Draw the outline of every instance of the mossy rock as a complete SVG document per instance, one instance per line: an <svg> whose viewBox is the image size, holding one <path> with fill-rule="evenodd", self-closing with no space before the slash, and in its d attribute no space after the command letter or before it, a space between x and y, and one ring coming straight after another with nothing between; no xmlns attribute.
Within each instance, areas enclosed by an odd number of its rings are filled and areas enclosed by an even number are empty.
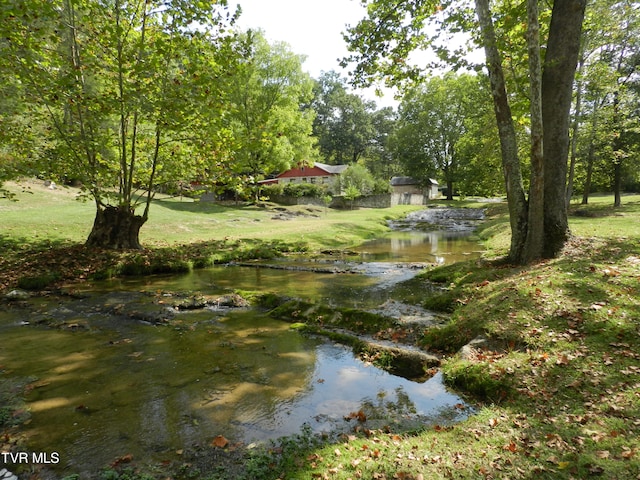
<svg viewBox="0 0 640 480"><path fill-rule="evenodd" d="M444 290L438 293L435 293L427 297L422 303L423 308L436 312L452 313L456 308L459 292L455 290Z"/></svg>
<svg viewBox="0 0 640 480"><path fill-rule="evenodd" d="M443 372L444 379L447 384L457 389L467 392L480 400L495 403L499 403L510 396L512 388L508 379L503 376L496 376L491 373L485 364L471 362L464 360L459 360L448 365Z"/></svg>
<svg viewBox="0 0 640 480"><path fill-rule="evenodd" d="M340 308L334 308L319 304L315 304L298 300L290 300L282 303L270 311L270 316L290 322L303 322L309 325L331 328L342 328L359 333L376 333L382 330L397 326L394 319L380 315L356 309Z"/></svg>
<svg viewBox="0 0 640 480"><path fill-rule="evenodd" d="M53 272L49 272L41 275L31 276L26 276L19 278L17 282L17 286L22 289L34 291L35 290L43 290L57 282L62 277L57 273Z"/></svg>

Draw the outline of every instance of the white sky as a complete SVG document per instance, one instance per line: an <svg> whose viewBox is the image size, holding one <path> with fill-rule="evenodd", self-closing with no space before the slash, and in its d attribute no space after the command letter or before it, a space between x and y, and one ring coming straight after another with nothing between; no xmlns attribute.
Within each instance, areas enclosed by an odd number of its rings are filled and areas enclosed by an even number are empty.
<svg viewBox="0 0 640 480"><path fill-rule="evenodd" d="M318 78L321 72L334 70L346 77L346 71L339 66L339 60L349 54L342 36L348 25L355 26L359 20L365 17L366 10L358 0L230 0L229 4L232 11L239 2L242 8L242 13L237 24L242 30L261 28L270 42L283 41L289 44L293 52L307 57L302 67L314 78ZM382 98L375 97L372 91L357 91L362 96L375 101L379 107L397 105L391 93Z"/></svg>

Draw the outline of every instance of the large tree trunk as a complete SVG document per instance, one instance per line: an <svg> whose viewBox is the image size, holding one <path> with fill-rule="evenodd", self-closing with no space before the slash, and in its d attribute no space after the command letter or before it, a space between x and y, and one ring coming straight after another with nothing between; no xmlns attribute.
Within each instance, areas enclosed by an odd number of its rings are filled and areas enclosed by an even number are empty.
<svg viewBox="0 0 640 480"><path fill-rule="evenodd" d="M447 186L447 191L446 200L453 200L453 182L449 180L446 182Z"/></svg>
<svg viewBox="0 0 640 480"><path fill-rule="evenodd" d="M476 0L476 11L481 29L495 112L501 146L502 165L506 188L511 230L511 242L508 260L515 263L523 263L527 231L527 206L518 154L516 135L506 89L501 57L498 48L489 4L489 0Z"/></svg>
<svg viewBox="0 0 640 480"><path fill-rule="evenodd" d="M529 63L530 89L531 135L531 144L530 159L531 169L528 208L527 237L523 260L526 262L542 258L544 243L544 192L545 178L544 174L543 141L544 135L542 113L541 82L541 65L538 11L538 0L527 0L528 27L527 36Z"/></svg>
<svg viewBox="0 0 640 480"><path fill-rule="evenodd" d="M97 208L93 227L86 242L86 246L93 247L119 249L142 249L139 239L139 233L140 229L147 219L144 216L136 215L132 209L126 206L117 207L111 206Z"/></svg>
<svg viewBox="0 0 640 480"><path fill-rule="evenodd" d="M613 179L614 201L614 207L619 207L623 204L621 203L622 181L622 165L621 160L617 160L619 161L615 161L613 168L614 172Z"/></svg>
<svg viewBox="0 0 640 480"><path fill-rule="evenodd" d="M570 234L568 224L566 201L566 188L567 164L569 149L569 114L572 100L573 84L580 48L580 41L586 4L586 0L555 0L553 8L542 78L542 109L544 128L544 237L544 256L551 258L557 256Z"/></svg>

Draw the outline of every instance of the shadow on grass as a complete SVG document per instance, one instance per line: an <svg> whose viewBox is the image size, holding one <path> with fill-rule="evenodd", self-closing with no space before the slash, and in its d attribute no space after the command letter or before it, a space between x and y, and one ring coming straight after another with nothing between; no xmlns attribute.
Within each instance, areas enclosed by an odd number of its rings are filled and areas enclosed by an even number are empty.
<svg viewBox="0 0 640 480"><path fill-rule="evenodd" d="M537 321L555 329L569 328L568 323L589 319L595 322L606 322L616 319L618 326L611 329L610 342L623 335L634 334L638 326L629 319L640 318L640 302L632 300L640 297L638 274L640 267L640 242L633 240L610 239L596 246L586 241L574 240L576 249L568 252L559 258L528 267L511 266L485 260L464 262L433 269L405 283L402 289L429 292L421 305L425 308L452 313L452 321L440 327L427 330L423 339L424 349L451 355L478 336L486 336L492 340L492 348L514 350L539 347L540 337L528 335L526 329L537 329ZM433 291L434 283L440 290Z"/></svg>
<svg viewBox="0 0 640 480"><path fill-rule="evenodd" d="M633 200L622 204L620 207L614 207L613 203L598 203L571 205L569 209L569 215L579 217L596 218L619 215L624 212L629 213L640 213L640 202Z"/></svg>
<svg viewBox="0 0 640 480"><path fill-rule="evenodd" d="M3 254L0 260L0 287L4 289L19 287L30 290L41 290L53 287L62 283L70 283L94 279L104 279L122 276L142 276L155 274L182 273L199 268L204 268L219 264L254 259L271 259L291 252L300 253L306 251L306 244L299 242L287 242L279 240L266 241L255 239L224 240L203 242L153 249L120 251L88 248L81 244L47 241L22 243L21 239L8 240L0 237Z"/></svg>
<svg viewBox="0 0 640 480"><path fill-rule="evenodd" d="M182 212L186 212L204 214L218 214L230 211L231 210L240 211L244 210L255 211L265 210L264 209L253 204L248 204L241 202L237 204L225 205L213 202L187 201L181 201L178 199L173 198L171 199L155 199L154 203L159 206L172 210Z"/></svg>
<svg viewBox="0 0 640 480"><path fill-rule="evenodd" d="M35 240L32 238L24 238L11 236L7 236L0 234L0 256L14 256L19 252L40 251L53 248L59 248L73 244L70 241L58 239L49 239Z"/></svg>

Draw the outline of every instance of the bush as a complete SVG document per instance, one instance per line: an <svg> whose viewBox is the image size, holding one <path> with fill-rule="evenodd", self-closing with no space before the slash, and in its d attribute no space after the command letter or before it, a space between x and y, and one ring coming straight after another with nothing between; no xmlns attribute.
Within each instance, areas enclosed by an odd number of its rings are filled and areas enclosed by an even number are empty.
<svg viewBox="0 0 640 480"><path fill-rule="evenodd" d="M325 185L306 183L290 183L288 184L275 184L264 186L261 191L261 197L266 197L270 198L284 195L297 198L304 197L311 197L322 198L327 192Z"/></svg>
<svg viewBox="0 0 640 480"><path fill-rule="evenodd" d="M289 196L298 197L316 197L320 198L326 193L325 189L322 185L306 183L291 183L284 186L284 194Z"/></svg>

